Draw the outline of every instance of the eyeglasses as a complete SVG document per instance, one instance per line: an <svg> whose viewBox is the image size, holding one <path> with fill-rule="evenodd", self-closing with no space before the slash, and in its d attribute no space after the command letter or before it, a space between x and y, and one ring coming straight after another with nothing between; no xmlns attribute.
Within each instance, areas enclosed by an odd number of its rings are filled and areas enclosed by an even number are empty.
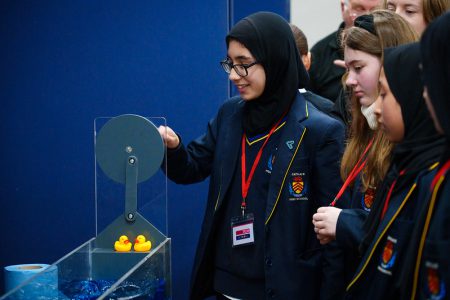
<svg viewBox="0 0 450 300"><path fill-rule="evenodd" d="M232 68L233 69L234 69L237 74L242 77L244 77L248 75L248 68L249 68L257 64L259 64L260 63L256 61L252 63L248 64L234 64L228 59L226 59L220 62L220 63L222 67L226 73L230 74Z"/></svg>

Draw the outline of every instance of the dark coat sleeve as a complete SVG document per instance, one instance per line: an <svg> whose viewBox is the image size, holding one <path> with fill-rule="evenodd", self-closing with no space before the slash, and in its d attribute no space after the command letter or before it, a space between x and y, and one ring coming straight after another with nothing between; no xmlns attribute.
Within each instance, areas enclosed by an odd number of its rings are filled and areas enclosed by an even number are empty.
<svg viewBox="0 0 450 300"><path fill-rule="evenodd" d="M339 244L343 247L349 249L357 249L362 240L364 236L362 229L362 226L366 219L368 214L369 213L361 209L343 209L340 214L337 222L336 233L336 239Z"/></svg>
<svg viewBox="0 0 450 300"><path fill-rule="evenodd" d="M339 121L333 120L332 125L327 128L324 135L321 143L315 148L315 156L313 168L314 176L314 191L318 206L329 206L342 185L342 181L340 175L340 162L344 147L344 127ZM349 197L347 194L342 197ZM341 202L348 202L346 199Z"/></svg>
<svg viewBox="0 0 450 300"><path fill-rule="evenodd" d="M317 197L319 206L328 206L332 201L338 192L342 184L339 170L340 162L344 147L344 128L340 121L332 124L339 124L328 127L322 140L315 151L316 155L313 168L316 180L314 190ZM322 258L322 280L320 290L320 299L338 299L342 298L344 291L344 286L343 281L336 280L336 278L341 278L341 275L344 262L342 250L334 242L327 245L324 250ZM341 203L349 203L350 193L345 193L342 197Z"/></svg>
<svg viewBox="0 0 450 300"><path fill-rule="evenodd" d="M353 273L357 266L359 259L358 246L363 237L361 227L368 213L361 209L343 209L339 216L336 231L336 240L328 244L324 252L324 267L325 279L323 285L323 290L321 294L321 299L343 299L345 292L345 288L352 277Z"/></svg>

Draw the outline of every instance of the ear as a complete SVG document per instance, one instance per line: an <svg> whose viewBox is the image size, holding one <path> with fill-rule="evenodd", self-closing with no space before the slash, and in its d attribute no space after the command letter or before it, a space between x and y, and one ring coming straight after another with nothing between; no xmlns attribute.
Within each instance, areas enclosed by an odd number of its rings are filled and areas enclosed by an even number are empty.
<svg viewBox="0 0 450 300"><path fill-rule="evenodd" d="M343 14L345 10L345 0L340 0L341 12Z"/></svg>
<svg viewBox="0 0 450 300"><path fill-rule="evenodd" d="M309 52L305 55L303 55L301 56L303 64L304 64L306 70L309 71L311 64L311 52Z"/></svg>

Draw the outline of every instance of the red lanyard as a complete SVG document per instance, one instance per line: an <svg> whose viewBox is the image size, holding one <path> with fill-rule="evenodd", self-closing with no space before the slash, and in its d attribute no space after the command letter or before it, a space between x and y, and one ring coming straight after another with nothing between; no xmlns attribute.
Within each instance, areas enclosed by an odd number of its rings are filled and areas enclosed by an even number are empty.
<svg viewBox="0 0 450 300"><path fill-rule="evenodd" d="M243 134L242 141L241 167L241 173L242 183L241 187L242 191L242 198L241 207L243 216L246 206L246 199L251 181L252 181L253 175L262 155L263 150L267 143L270 137L274 132L284 117L284 114L281 119L273 126L266 138L263 144L259 150L254 161L249 175L246 180L246 158L245 145L246 137L245 133Z"/></svg>
<svg viewBox="0 0 450 300"><path fill-rule="evenodd" d="M381 215L381 220L383 219L389 205L390 200L391 196L392 193L397 181L398 177L393 181L393 182L390 188L386 197L386 198ZM403 175L405 172L405 170L403 170L399 173L399 177Z"/></svg>
<svg viewBox="0 0 450 300"><path fill-rule="evenodd" d="M350 173L336 196L330 205L334 207L336 203L340 198L350 183L354 181L354 180L362 170L364 167L366 163L367 158L366 155L368 151L371 147L374 141L375 137L373 137L365 149L363 153L354 167ZM364 159L362 163L361 161Z"/></svg>
<svg viewBox="0 0 450 300"><path fill-rule="evenodd" d="M433 190L438 181L447 171L450 167L450 160L448 160L436 174L432 181L431 186L431 190Z"/></svg>

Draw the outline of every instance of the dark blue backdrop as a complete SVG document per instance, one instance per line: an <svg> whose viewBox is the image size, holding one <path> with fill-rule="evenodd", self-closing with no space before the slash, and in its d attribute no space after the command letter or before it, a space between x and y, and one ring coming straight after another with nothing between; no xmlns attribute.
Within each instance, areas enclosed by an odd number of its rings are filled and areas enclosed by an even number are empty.
<svg viewBox="0 0 450 300"><path fill-rule="evenodd" d="M224 38L231 24L248 14L260 10L270 10L289 18L289 1L251 0L229 1L63 1L59 0L31 1L1 0L0 5L0 199L2 205L0 255L0 266L23 263L51 263L95 235L94 202L94 167L93 122L96 117L134 113L146 116L166 116L169 125L180 133L185 141L189 141L204 131L206 124L229 94L229 83L218 63L226 54ZM169 235L172 239L172 274L174 299L186 299L191 268L206 197L207 182L186 187L169 183ZM2 271L0 294L4 292Z"/></svg>

